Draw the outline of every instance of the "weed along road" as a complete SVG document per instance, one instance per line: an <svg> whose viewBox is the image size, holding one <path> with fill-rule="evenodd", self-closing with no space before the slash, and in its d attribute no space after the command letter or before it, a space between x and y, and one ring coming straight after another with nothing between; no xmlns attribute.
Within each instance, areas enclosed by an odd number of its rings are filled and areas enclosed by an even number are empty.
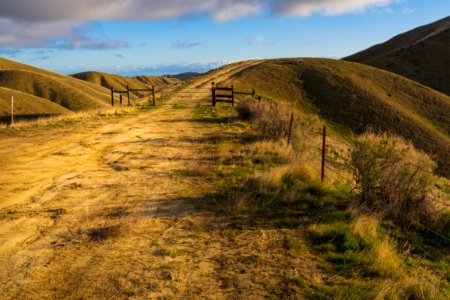
<svg viewBox="0 0 450 300"><path fill-rule="evenodd" d="M210 107L210 81L221 82L248 66L259 62L246 62L228 66L196 80L175 93L161 106L152 110L104 118L94 118L72 123L27 128L13 132L2 132L0 148L0 265L1 298L34 298L38 299L89 298L119 299L134 296L147 298L168 297L179 295L195 298L201 296L209 297L223 295L221 274L217 273L217 260L226 251L236 251L223 244L221 233L213 230L211 213L196 208L207 192L214 191L213 181L207 175L217 153L217 135L232 138L241 134L242 127L225 126L219 122L196 121L195 118ZM187 91L194 88L200 92L191 97Z"/></svg>

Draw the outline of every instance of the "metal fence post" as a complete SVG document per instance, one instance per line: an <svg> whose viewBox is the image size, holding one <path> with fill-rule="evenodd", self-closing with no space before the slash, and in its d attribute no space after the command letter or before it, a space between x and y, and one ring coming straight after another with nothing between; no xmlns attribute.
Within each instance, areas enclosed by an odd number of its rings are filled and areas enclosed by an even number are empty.
<svg viewBox="0 0 450 300"><path fill-rule="evenodd" d="M322 146L322 157L321 174L321 184L325 183L324 182L325 174L325 159L326 141L326 126L323 126L323 131L322 135L323 139Z"/></svg>

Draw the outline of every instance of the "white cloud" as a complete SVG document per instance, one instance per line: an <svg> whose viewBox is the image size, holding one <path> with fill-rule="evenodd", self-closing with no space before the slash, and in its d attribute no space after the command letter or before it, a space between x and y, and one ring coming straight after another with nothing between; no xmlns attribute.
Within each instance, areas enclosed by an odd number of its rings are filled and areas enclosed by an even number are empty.
<svg viewBox="0 0 450 300"><path fill-rule="evenodd" d="M263 10L267 1L253 0L247 0L243 1L219 1L219 4L212 14L213 18L218 21L227 21L243 17L257 14Z"/></svg>
<svg viewBox="0 0 450 300"><path fill-rule="evenodd" d="M1 0L0 17L0 47L48 47L75 48L97 49L126 47L126 43L122 41L98 41L87 38L79 33L79 28L95 20L121 20L125 21L173 19L187 16L198 15L208 16L217 21L222 22L266 12L279 15L306 16L317 13L328 15L335 15L364 10L371 7L386 6L397 0L75 0Z"/></svg>
<svg viewBox="0 0 450 300"><path fill-rule="evenodd" d="M283 15L289 15L305 17L317 13L328 15L338 15L346 13L363 11L368 8L376 6L385 6L391 4L394 0L282 0L284 1L278 0L276 6L276 11Z"/></svg>
<svg viewBox="0 0 450 300"><path fill-rule="evenodd" d="M269 41L266 37L262 36L249 36L245 38L245 42L246 41L248 45L253 46L265 46L274 44L273 42Z"/></svg>
<svg viewBox="0 0 450 300"><path fill-rule="evenodd" d="M407 7L408 8L404 8L401 13L403 15L408 15L414 13L414 9Z"/></svg>
<svg viewBox="0 0 450 300"><path fill-rule="evenodd" d="M182 41L176 40L178 41L173 41L171 44L171 48L180 49L188 49L196 47L201 45L201 43L199 42L194 42Z"/></svg>

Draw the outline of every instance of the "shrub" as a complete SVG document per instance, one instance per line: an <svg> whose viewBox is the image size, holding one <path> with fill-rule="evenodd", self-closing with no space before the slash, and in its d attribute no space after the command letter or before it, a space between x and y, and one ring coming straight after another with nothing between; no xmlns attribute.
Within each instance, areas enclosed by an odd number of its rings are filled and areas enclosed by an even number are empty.
<svg viewBox="0 0 450 300"><path fill-rule="evenodd" d="M288 104L282 102L262 101L258 101L252 98L245 98L238 103L237 110L238 116L244 120L249 120L253 121L257 124L258 128L265 137L276 139L284 137L287 132L290 120L292 110Z"/></svg>
<svg viewBox="0 0 450 300"><path fill-rule="evenodd" d="M430 200L430 193L433 181L433 172L436 166L429 156L419 151L399 137L386 134L378 135L367 133L357 139L351 154L351 163L354 169L354 175L356 186L361 191L361 203L370 209L380 212L385 216L405 224L413 224L423 221L428 222L435 218L436 214L433 204Z"/></svg>

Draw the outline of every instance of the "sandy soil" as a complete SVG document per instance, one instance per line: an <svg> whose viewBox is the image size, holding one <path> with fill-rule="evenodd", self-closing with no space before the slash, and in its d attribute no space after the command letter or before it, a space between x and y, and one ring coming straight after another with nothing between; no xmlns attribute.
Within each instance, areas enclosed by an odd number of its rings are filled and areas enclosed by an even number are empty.
<svg viewBox="0 0 450 300"><path fill-rule="evenodd" d="M143 113L105 120L95 120L69 125L18 131L15 135L0 135L0 273L0 299L81 299L98 298L102 299L231 298L250 298L268 296L268 287L279 285L270 279L272 274L284 269L288 272L299 272L317 281L314 263L303 260L301 269L292 270L293 261L283 261L281 266L277 257L287 251L282 248L280 239L290 235L271 228L236 233L211 212L198 210L195 203L202 200L206 192L214 190L214 183L206 176L201 176L203 166L213 163L217 148L210 140L223 130L218 124L206 124L193 121L193 112L197 105L208 101L210 81L219 82L249 65L259 63L255 61L233 65L196 80L176 93L159 108ZM265 277L258 284L246 270L264 252L264 262L253 265L256 273L259 265L265 265ZM307 251L300 244L296 251Z"/></svg>

